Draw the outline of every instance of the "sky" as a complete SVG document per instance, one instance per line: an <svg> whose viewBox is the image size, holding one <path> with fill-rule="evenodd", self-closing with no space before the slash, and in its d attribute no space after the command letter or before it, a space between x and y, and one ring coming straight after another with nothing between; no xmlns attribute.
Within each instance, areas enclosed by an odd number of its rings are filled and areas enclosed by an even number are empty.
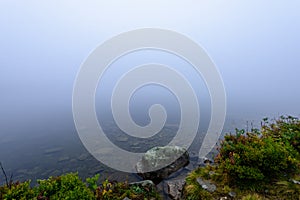
<svg viewBox="0 0 300 200"><path fill-rule="evenodd" d="M159 1L155 0L91 1L32 1L0 0L0 89L1 93L0 106L0 135L17 133L24 129L29 130L37 124L53 123L57 126L61 125L64 119L72 120L72 94L74 81L82 63L96 47L105 41L120 33L140 28L159 28L172 30L185 35L196 42L204 48L219 70L223 80L227 96L227 115L233 118L256 119L266 116L275 117L283 114L300 115L300 92L299 87L300 61L299 57L300 49L300 1L229 1L221 1L213 0L207 1L193 0L181 1L171 0ZM171 58L161 56L170 63L174 63ZM143 56L135 57L143 61ZM141 97L140 104L146 99ZM148 54L144 54L146 61Z"/></svg>

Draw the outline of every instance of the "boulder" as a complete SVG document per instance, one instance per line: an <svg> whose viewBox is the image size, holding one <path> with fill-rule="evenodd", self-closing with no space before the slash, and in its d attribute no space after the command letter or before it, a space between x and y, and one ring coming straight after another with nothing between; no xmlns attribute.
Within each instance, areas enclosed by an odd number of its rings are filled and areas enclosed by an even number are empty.
<svg viewBox="0 0 300 200"><path fill-rule="evenodd" d="M141 160L137 163L136 168L138 175L142 177L145 180L152 180L156 185L171 174L188 165L189 163L189 155L186 149L181 147L175 146L165 146L163 147L155 147L147 151L143 156Z"/></svg>

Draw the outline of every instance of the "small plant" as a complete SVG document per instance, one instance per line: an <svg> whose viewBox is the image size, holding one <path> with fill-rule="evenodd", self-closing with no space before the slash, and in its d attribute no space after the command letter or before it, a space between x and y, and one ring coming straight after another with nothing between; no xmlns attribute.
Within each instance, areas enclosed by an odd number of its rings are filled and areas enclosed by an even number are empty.
<svg viewBox="0 0 300 200"><path fill-rule="evenodd" d="M95 199L94 195L90 189L86 187L86 184L81 180L79 178L77 173L71 173L56 177L50 177L49 179L43 180L38 180L38 185L35 189L35 190L38 195L38 199L77 199L88 200Z"/></svg>
<svg viewBox="0 0 300 200"><path fill-rule="evenodd" d="M139 186L132 186L132 189L135 194L141 194L145 191Z"/></svg>
<svg viewBox="0 0 300 200"><path fill-rule="evenodd" d="M97 185L97 181L99 180L100 174L96 174L94 177L88 178L87 177L86 181L88 185L88 188L93 191L97 191L96 190L98 186Z"/></svg>
<svg viewBox="0 0 300 200"><path fill-rule="evenodd" d="M115 187L117 186L117 182L110 182L107 178L98 189L97 195L97 199L103 200L107 200L117 198L115 197L113 198L114 195L117 195L115 194L113 194L113 190L119 187Z"/></svg>
<svg viewBox="0 0 300 200"><path fill-rule="evenodd" d="M97 188L96 196L96 200L122 200L126 197L133 200L148 199L157 199L155 200L161 199L161 198L154 188L150 188L146 186L130 185L126 182L118 182L106 180Z"/></svg>
<svg viewBox="0 0 300 200"><path fill-rule="evenodd" d="M12 183L11 182L10 187L5 186L1 187L0 188L0 199L9 200L25 200L32 199L35 197L35 193L30 186L30 181L25 181L27 182L19 183L20 182Z"/></svg>

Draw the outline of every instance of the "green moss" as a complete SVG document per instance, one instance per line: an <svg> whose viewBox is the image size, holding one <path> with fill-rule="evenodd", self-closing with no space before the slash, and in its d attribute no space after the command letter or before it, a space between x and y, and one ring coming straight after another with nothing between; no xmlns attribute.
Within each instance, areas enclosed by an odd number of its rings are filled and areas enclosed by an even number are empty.
<svg viewBox="0 0 300 200"><path fill-rule="evenodd" d="M242 200L262 200L266 199L264 198L258 194L249 194L247 195L243 197L242 196Z"/></svg>
<svg viewBox="0 0 300 200"><path fill-rule="evenodd" d="M186 178L186 186L185 184L183 195L184 195L184 199L192 200L211 199L212 199L212 195L208 192L203 189L197 182L197 178L202 177L209 177L209 169L207 168L199 168L189 174Z"/></svg>

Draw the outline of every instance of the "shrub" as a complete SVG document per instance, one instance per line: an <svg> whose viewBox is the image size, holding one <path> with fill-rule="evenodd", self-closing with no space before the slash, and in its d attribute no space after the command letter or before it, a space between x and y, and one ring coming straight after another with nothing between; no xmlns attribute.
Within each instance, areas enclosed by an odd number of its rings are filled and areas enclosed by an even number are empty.
<svg viewBox="0 0 300 200"><path fill-rule="evenodd" d="M219 170L223 172L229 182L242 186L247 186L251 187L256 186L261 187L260 183L265 182L269 182L283 175L289 175L297 169L299 163L298 159L298 153L288 141L286 143L281 140L276 140L268 134L263 135L259 132L254 132L246 133L238 130L236 135L226 135L224 140L221 143L218 154L215 160L218 165Z"/></svg>
<svg viewBox="0 0 300 200"><path fill-rule="evenodd" d="M31 189L30 185L30 181L25 181L27 182L19 183L20 182L13 183L9 186L11 187L4 186L0 187L0 199L11 200L22 200L33 199L35 195L34 191Z"/></svg>
<svg viewBox="0 0 300 200"><path fill-rule="evenodd" d="M204 167L200 167L189 174L186 179L186 184L184 188L184 195L185 199L218 199L221 197L228 196L231 191L235 193L235 199L253 200L272 199L299 199L300 193L300 184L296 184L300 182L299 165L300 123L298 119L293 117L283 117L270 123L267 119L264 119L261 130L253 129L249 132L237 129L235 134L227 134L218 147L219 152L215 159L215 164ZM211 193L204 190L197 182L198 177L217 185L217 190Z"/></svg>
<svg viewBox="0 0 300 200"><path fill-rule="evenodd" d="M43 180L38 180L38 185L35 189L37 194L38 194L38 199L79 199L86 200L95 199L94 195L91 190L87 188L84 182L79 178L77 173L71 173L57 177L50 177L49 179Z"/></svg>
<svg viewBox="0 0 300 200"><path fill-rule="evenodd" d="M286 116L281 116L281 117L273 122L269 122L267 118L265 118L263 123L262 126L262 134L265 136L269 136L273 138L275 140L279 142L287 143L291 144L300 154L300 120L297 118L291 116L285 117Z"/></svg>

